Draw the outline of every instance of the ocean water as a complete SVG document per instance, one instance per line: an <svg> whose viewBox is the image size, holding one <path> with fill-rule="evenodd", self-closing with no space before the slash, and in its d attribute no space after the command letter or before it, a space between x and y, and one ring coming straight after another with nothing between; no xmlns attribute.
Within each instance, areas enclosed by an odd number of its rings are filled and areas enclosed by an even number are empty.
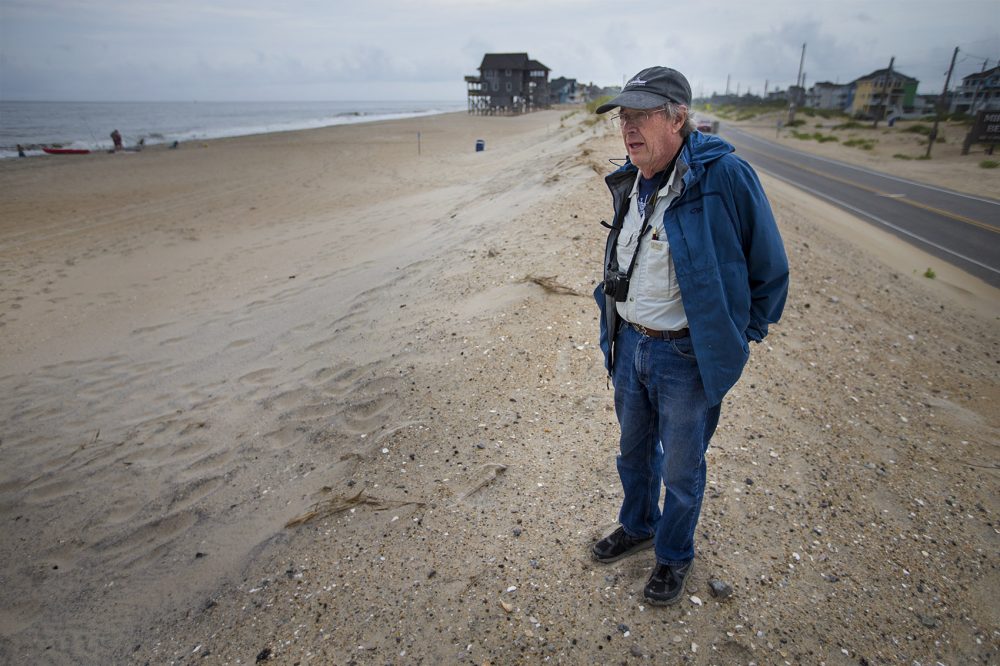
<svg viewBox="0 0 1000 666"><path fill-rule="evenodd" d="M112 148L111 131L118 128L126 147L134 145L141 139L148 145L286 131L389 119L413 117L465 110L466 101L336 102L136 102L114 103L88 102L20 102L0 101L0 158L17 157L16 145L24 146L27 156L44 155L40 147L56 145L94 150L106 150Z"/></svg>

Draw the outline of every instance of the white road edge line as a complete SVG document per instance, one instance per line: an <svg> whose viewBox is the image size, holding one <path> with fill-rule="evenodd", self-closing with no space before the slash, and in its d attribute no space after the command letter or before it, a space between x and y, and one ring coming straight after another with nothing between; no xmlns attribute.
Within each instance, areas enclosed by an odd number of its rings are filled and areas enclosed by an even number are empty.
<svg viewBox="0 0 1000 666"><path fill-rule="evenodd" d="M847 168L853 169L877 176L914 186L928 189L1000 207L1000 202L960 192L910 180L876 171L863 167L799 151L737 129L737 132L747 138L803 156Z"/></svg>
<svg viewBox="0 0 1000 666"><path fill-rule="evenodd" d="M990 266L940 245L860 209L836 198L803 185L798 184L786 178L759 167L754 167L767 174L792 186L829 201L896 231L944 252L997 274L1000 274L1000 270Z"/></svg>

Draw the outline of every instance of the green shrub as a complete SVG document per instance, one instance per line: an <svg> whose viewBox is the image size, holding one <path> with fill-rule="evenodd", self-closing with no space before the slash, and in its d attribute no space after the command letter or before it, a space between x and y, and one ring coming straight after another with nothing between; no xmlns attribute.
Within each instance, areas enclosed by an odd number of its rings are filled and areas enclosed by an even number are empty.
<svg viewBox="0 0 1000 666"><path fill-rule="evenodd" d="M786 123L786 127L796 127L804 125L806 121L802 119L796 119Z"/></svg>
<svg viewBox="0 0 1000 666"><path fill-rule="evenodd" d="M920 123L907 127L901 131L905 132L916 133L926 136L930 134L932 128L926 125Z"/></svg>
<svg viewBox="0 0 1000 666"><path fill-rule="evenodd" d="M820 143L824 143L832 141L839 141L839 139L832 135L824 135L818 131L811 134L797 131L793 129L791 133L794 138L801 140L814 140Z"/></svg>
<svg viewBox="0 0 1000 666"><path fill-rule="evenodd" d="M710 103L705 103L703 108L724 119L738 121L751 120L763 114L778 111L783 111L787 109L787 102L763 102L759 100L747 99L734 104L714 105ZM697 108L702 108L700 102Z"/></svg>
<svg viewBox="0 0 1000 666"><path fill-rule="evenodd" d="M930 279L934 279L936 277L936 273L935 272L932 268L928 267L923 276Z"/></svg>
<svg viewBox="0 0 1000 666"><path fill-rule="evenodd" d="M843 143L844 146L852 147L856 147L863 150L873 150L876 140L853 138Z"/></svg>
<svg viewBox="0 0 1000 666"><path fill-rule="evenodd" d="M798 111L811 118L818 117L826 119L837 117L845 117L845 115L842 111L831 109L820 109L809 107L803 107Z"/></svg>
<svg viewBox="0 0 1000 666"><path fill-rule="evenodd" d="M834 130L861 129L870 129L872 128L870 124L862 123L852 120L842 123L831 128Z"/></svg>
<svg viewBox="0 0 1000 666"><path fill-rule="evenodd" d="M598 98L587 103L586 106L587 109L590 114L595 114L598 107L611 100L613 98L610 96L603 96Z"/></svg>
<svg viewBox="0 0 1000 666"><path fill-rule="evenodd" d="M898 153L893 155L893 158L897 159L906 160L912 160L913 158L907 155Z"/></svg>
<svg viewBox="0 0 1000 666"><path fill-rule="evenodd" d="M1000 161L988 159L987 160L983 160L979 163L979 167L985 169L992 169L1000 167Z"/></svg>

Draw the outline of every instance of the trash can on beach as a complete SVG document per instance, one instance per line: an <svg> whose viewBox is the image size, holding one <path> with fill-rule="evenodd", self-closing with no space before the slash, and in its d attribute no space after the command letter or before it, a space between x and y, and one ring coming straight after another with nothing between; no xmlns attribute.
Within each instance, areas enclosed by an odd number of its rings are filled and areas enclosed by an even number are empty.
<svg viewBox="0 0 1000 666"><path fill-rule="evenodd" d="M480 152L484 151L485 147L485 141L482 139L477 139L475 146L475 148L476 152Z"/></svg>

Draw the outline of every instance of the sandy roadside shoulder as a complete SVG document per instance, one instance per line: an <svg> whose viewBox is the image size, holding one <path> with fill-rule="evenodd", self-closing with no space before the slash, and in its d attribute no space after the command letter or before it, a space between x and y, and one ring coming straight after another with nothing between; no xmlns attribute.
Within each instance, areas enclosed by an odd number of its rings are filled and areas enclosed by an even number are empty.
<svg viewBox="0 0 1000 666"><path fill-rule="evenodd" d="M412 335L396 361L391 422L356 436L348 474L310 496L311 506L279 541L248 563L239 582L206 591L202 602L138 633L132 659L140 663L400 663L643 663L989 663L998 659L996 587L998 378L997 291L964 289L961 275L933 285L910 270L908 250L887 259L881 249L901 242L765 178L792 265L792 287L784 319L754 351L746 375L724 403L722 421L709 453L709 487L697 538L699 556L688 598L670 610L645 607L640 590L653 561L641 556L603 567L589 560L588 545L614 527L620 492L614 469L616 425L597 346L596 308L589 293L599 277L608 200L601 178L621 151L616 138L585 128L586 144L552 157L510 164L506 182L472 219L490 219L450 254L424 285L436 295L431 308L412 290L420 315L408 321ZM726 582L735 592L726 599L710 593L710 580ZM485 216L494 201L505 210L502 225ZM396 315L372 315L383 326Z"/></svg>

